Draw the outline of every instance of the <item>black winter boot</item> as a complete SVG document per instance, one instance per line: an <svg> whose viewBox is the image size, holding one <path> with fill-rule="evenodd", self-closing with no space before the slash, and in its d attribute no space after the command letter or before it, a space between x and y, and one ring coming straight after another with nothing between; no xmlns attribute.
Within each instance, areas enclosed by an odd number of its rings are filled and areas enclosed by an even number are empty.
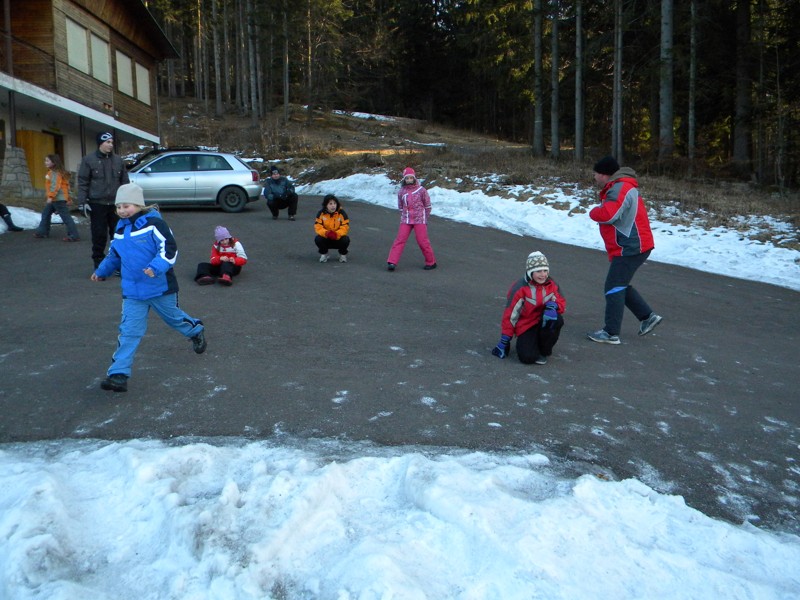
<svg viewBox="0 0 800 600"><path fill-rule="evenodd" d="M122 374L111 374L106 379L101 382L101 388L104 390L118 392L127 392L127 381L128 377Z"/></svg>
<svg viewBox="0 0 800 600"><path fill-rule="evenodd" d="M3 220L4 220L8 227L9 231L20 232L18 231L23 231L23 228L16 226L13 222L9 212L5 214L1 215Z"/></svg>
<svg viewBox="0 0 800 600"><path fill-rule="evenodd" d="M204 333L204 330L201 330L198 334L190 338L193 344L193 349L195 353L200 354L204 353L207 347L207 344Z"/></svg>

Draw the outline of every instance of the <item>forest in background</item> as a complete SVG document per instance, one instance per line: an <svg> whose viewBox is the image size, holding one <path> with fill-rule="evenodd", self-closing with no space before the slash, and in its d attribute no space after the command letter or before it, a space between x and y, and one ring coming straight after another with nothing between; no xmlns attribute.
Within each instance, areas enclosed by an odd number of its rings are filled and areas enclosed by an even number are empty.
<svg viewBox="0 0 800 600"><path fill-rule="evenodd" d="M782 193L800 185L800 99L800 37L793 32L800 15L800 2L700 0L548 0L151 0L145 2L181 56L162 64L158 79L159 93L170 98L193 97L199 99L208 115L238 114L248 116L255 128L276 113L288 121L290 104L412 117L529 144L534 156L581 161L608 152L646 172L697 178L736 177Z"/></svg>

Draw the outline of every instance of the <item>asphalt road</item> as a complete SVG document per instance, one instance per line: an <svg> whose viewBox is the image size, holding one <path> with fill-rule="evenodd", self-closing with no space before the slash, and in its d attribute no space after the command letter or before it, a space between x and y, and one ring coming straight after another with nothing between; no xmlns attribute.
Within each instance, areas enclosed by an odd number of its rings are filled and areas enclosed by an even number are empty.
<svg viewBox="0 0 800 600"><path fill-rule="evenodd" d="M650 336L638 338L636 320L626 313L620 346L597 345L585 339L585 333L602 326L602 286L608 263L603 253L433 218L429 231L440 268L427 272L412 237L396 273L386 272L385 260L399 220L394 210L344 200L353 225L350 262L318 264L311 225L320 199L302 196L297 221L272 220L262 201L233 216L212 210L167 210L164 215L178 239L182 308L207 323L208 353L195 356L189 343L152 316L126 394L104 392L98 387L115 347L121 294L117 280L92 283L88 225L78 225L85 242L64 244L57 225L50 240L35 240L30 232L0 235L3 304L0 313L0 443L77 438L109 439L237 436L253 439L289 436L370 441L380 445L411 445L508 451L541 451L580 470L619 478L636 477L659 491L682 495L688 504L712 516L800 534L800 425L798 365L800 294L788 289L650 262L640 269L634 283L665 320ZM499 320L508 286L522 274L528 252L543 250L567 299L566 326L553 358L544 366L520 364L514 355L502 361L489 354L499 336ZM214 226L223 224L242 240L251 261L232 287L194 285L195 264L207 260Z"/></svg>

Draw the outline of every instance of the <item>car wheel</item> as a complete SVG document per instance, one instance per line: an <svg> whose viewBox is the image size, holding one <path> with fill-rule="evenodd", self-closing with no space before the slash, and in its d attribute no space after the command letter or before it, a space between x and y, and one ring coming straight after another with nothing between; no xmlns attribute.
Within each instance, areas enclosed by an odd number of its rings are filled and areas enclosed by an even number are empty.
<svg viewBox="0 0 800 600"><path fill-rule="evenodd" d="M242 189L232 186L222 188L218 196L218 203L224 212L241 212L245 207L247 203L247 195Z"/></svg>

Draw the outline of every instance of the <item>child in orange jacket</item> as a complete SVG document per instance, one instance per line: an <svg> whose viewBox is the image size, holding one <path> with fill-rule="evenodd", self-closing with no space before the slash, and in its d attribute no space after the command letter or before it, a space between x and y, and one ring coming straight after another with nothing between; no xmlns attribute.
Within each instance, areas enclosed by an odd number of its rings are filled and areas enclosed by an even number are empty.
<svg viewBox="0 0 800 600"><path fill-rule="evenodd" d="M49 237L51 222L51 216L56 211L67 228L67 236L62 239L66 242L75 242L80 240L76 225L70 214L67 206L70 201L69 196L70 190L69 177L58 154L50 154L45 157L45 165L48 170L46 177L46 203L42 213L40 222L34 234L35 238L45 238Z"/></svg>
<svg viewBox="0 0 800 600"><path fill-rule="evenodd" d="M315 243L320 255L319 262L324 263L328 261L328 250L337 249L339 253L339 262L343 263L347 262L347 255L350 242L349 231L349 219L336 196L328 193L323 199L321 208L316 215L314 227L315 233Z"/></svg>
<svg viewBox="0 0 800 600"><path fill-rule="evenodd" d="M198 264L195 280L199 285L207 285L212 284L216 281L225 286L232 286L232 278L240 273L242 268L247 263L247 256L240 241L232 236L226 227L216 226L214 235L216 240L212 246L210 262Z"/></svg>

